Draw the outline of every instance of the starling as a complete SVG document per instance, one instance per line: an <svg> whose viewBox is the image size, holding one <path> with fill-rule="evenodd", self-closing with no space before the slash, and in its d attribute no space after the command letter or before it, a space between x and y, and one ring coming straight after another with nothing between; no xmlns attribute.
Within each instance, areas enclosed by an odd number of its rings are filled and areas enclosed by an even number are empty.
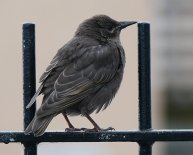
<svg viewBox="0 0 193 155"><path fill-rule="evenodd" d="M121 83L123 75L125 62L125 55L124 50L120 42L120 31L128 26L137 23L134 21L129 21L119 22L105 15L98 15L86 20L80 24L73 38L62 47L57 53L43 74L40 78L40 83L42 83L26 108L30 108L35 101L39 94L43 94L43 98L41 106L37 111L33 119L26 129L25 134L33 133L36 136L41 136L45 131L52 119L56 116L61 113L64 117L68 124L69 128L65 129L68 131L77 131L81 130L86 131L104 131L114 129L112 128L102 129L97 124L89 115L95 111L97 113L101 110L106 109L115 95ZM69 120L67 116L75 116L77 115L81 115L85 117L93 124L94 128L90 129L83 128L79 129L74 127Z"/></svg>

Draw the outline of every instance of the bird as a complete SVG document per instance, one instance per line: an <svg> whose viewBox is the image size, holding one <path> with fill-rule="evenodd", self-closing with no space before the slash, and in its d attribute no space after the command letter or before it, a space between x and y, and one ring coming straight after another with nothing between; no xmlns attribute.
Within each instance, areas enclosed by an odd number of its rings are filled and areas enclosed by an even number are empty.
<svg viewBox="0 0 193 155"><path fill-rule="evenodd" d="M27 106L25 108L30 108L35 102L37 97L41 94L43 95L42 103L40 107L36 112L34 117L23 133L27 135L32 133L36 137L43 135L49 124L55 116L62 114L64 117L69 127L65 130L70 132L77 131L87 131L96 132L113 130L112 126L103 130L90 116L94 112L98 113L98 112L107 108L117 92L120 86L123 77L125 62L125 53L120 41L120 34L121 30L138 22L135 21L117 21L106 15L96 15L82 22L78 27L73 38L60 48L40 78L40 85L38 89ZM70 121L68 117L71 116L77 116L79 115L85 117L91 122L94 127L93 129L81 128L75 128Z"/></svg>

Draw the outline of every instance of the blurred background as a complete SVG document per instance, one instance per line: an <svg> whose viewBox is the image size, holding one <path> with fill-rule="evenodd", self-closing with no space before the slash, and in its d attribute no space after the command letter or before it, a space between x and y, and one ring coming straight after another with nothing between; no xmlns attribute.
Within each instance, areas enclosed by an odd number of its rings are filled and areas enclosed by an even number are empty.
<svg viewBox="0 0 193 155"><path fill-rule="evenodd" d="M31 1L19 0L15 1L7 0L0 0L0 18L1 22L0 35L0 69L1 73L0 82L1 89L0 98L0 131L14 130L19 131L23 130L22 91L22 24L25 22L32 22L36 24L36 54L37 80L39 78L59 48L64 45L67 41L73 37L74 33L80 22L97 14L105 14L117 20L128 20L147 21L151 23L151 41L152 87L152 112L153 128L158 129L187 129L193 127L193 81L193 19L193 0L148 0L144 1L138 0L123 0L119 1L113 0L97 0L67 1L59 0L55 1L37 0ZM126 65L124 78L121 87L112 104L104 111L96 115L91 115L101 127L107 127L111 126L118 130L134 130L138 129L138 101L137 50L137 26L134 25L122 31L121 37L121 41L126 53ZM135 143L41 143L38 147L38 153L42 155L62 155L66 154L73 155L78 155L82 154L87 155L114 155L118 154L125 155L129 154L138 155L138 145ZM192 155L193 149L193 142L173 142L171 143L156 143L153 147L153 154L160 155ZM23 154L23 146L20 144L0 144L0 149L2 154L13 155L19 155ZM63 130L68 126L62 116L59 116L52 121L47 130ZM92 127L88 121L81 117L72 117L71 120L77 127ZM41 95L37 101L38 107L41 103Z"/></svg>

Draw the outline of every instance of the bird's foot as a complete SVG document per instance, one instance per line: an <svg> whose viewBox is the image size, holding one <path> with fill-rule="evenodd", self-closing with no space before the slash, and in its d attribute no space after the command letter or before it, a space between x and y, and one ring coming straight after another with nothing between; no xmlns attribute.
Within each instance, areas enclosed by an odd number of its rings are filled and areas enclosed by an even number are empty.
<svg viewBox="0 0 193 155"><path fill-rule="evenodd" d="M65 131L67 132L71 132L82 131L82 129L78 128L66 128Z"/></svg>
<svg viewBox="0 0 193 155"><path fill-rule="evenodd" d="M99 128L95 128L91 129L85 128L81 128L82 131L87 132L98 132L109 131L116 130L114 128L110 127L109 127L105 129Z"/></svg>
<svg viewBox="0 0 193 155"><path fill-rule="evenodd" d="M102 129L102 131L112 131L116 129L112 127L109 127L105 129Z"/></svg>

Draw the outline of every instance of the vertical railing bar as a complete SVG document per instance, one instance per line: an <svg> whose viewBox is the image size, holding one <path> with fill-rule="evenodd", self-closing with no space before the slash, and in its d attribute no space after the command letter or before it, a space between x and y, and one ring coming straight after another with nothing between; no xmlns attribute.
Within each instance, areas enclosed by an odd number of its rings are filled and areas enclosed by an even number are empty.
<svg viewBox="0 0 193 155"><path fill-rule="evenodd" d="M138 26L138 66L139 86L139 129L142 130L146 130L151 129L151 80L150 73L151 69L150 62L150 24L148 23L139 23ZM142 155L151 155L152 153L152 143L151 141L148 143L139 143L140 149L139 154Z"/></svg>
<svg viewBox="0 0 193 155"><path fill-rule="evenodd" d="M36 108L35 103L30 109L26 109L26 107L30 100L34 94L36 90L36 86L35 82L36 82L35 63L35 24L30 23L27 23L23 24L23 43L22 41L23 47L23 101L24 105L23 109L24 115L24 129L26 128L29 123L30 123L34 116ZM34 143L24 143L24 155L37 155L37 145Z"/></svg>

